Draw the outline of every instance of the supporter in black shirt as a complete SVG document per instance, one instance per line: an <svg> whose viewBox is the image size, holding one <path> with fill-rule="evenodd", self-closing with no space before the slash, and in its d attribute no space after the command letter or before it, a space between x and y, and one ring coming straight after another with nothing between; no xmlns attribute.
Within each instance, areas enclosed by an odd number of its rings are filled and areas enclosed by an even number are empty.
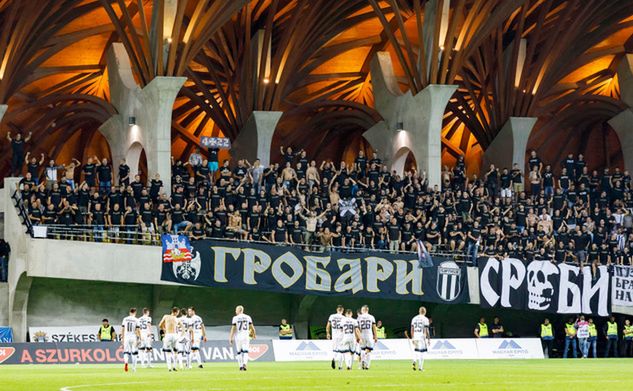
<svg viewBox="0 0 633 391"><path fill-rule="evenodd" d="M154 177L150 182L150 186L149 195L152 200L152 201L157 202L156 201L163 186L163 183L158 173L156 173Z"/></svg>
<svg viewBox="0 0 633 391"><path fill-rule="evenodd" d="M359 174L359 178L363 178L366 176L367 172L367 159L364 154L364 150L360 150L358 155L355 161L355 168L358 172Z"/></svg>
<svg viewBox="0 0 633 391"><path fill-rule="evenodd" d="M44 224L55 224L57 221L57 212L53 204L49 204L42 216L41 223Z"/></svg>
<svg viewBox="0 0 633 391"><path fill-rule="evenodd" d="M107 193L110 189L112 185L112 169L108 163L108 160L104 158L102 161L95 157L96 165L96 171L98 176L99 184L99 191L103 193Z"/></svg>
<svg viewBox="0 0 633 391"><path fill-rule="evenodd" d="M29 173L33 181L36 185L39 184L40 174L40 169L43 164L45 160L45 156L42 152L39 162L37 160L34 156L29 159L30 153L31 152L27 152L25 158L27 162L27 173Z"/></svg>
<svg viewBox="0 0 633 391"><path fill-rule="evenodd" d="M225 229L220 220L216 220L213 226L211 233L211 237L213 238L220 239L225 238Z"/></svg>
<svg viewBox="0 0 633 391"><path fill-rule="evenodd" d="M108 225L114 227L118 227L122 225L123 223L123 212L118 203L114 204L113 208L108 212Z"/></svg>
<svg viewBox="0 0 633 391"><path fill-rule="evenodd" d="M31 139L32 134L30 131L27 137L23 139L21 133L16 133L12 139L11 134L9 130L7 133L7 138L11 145L12 152L11 167L11 172L12 176L20 176L22 173L22 168L24 164L25 155L24 148L25 143Z"/></svg>
<svg viewBox="0 0 633 391"><path fill-rule="evenodd" d="M513 186L513 190L516 195L524 191L524 184L523 173L521 168L519 168L517 163L513 163L513 167L511 171L512 182Z"/></svg>
<svg viewBox="0 0 633 391"><path fill-rule="evenodd" d="M528 162L529 168L531 172L535 167L536 167L539 173L542 171L543 165L542 161L541 160L537 155L536 151L532 150L530 153L530 158Z"/></svg>
<svg viewBox="0 0 633 391"><path fill-rule="evenodd" d="M196 222L193 227L191 231L191 239L195 240L199 240L204 238L205 232L200 222Z"/></svg>
<svg viewBox="0 0 633 391"><path fill-rule="evenodd" d="M546 197L552 197L554 194L554 175L551 168L551 165L546 165L545 170L542 175L544 192Z"/></svg>
<svg viewBox="0 0 633 391"><path fill-rule="evenodd" d="M118 168L118 170L119 186L123 186L127 187L130 183L130 168L127 164L125 159L123 159L120 164Z"/></svg>
<svg viewBox="0 0 633 391"><path fill-rule="evenodd" d="M289 239L290 239L290 243L295 244L302 244L304 235L303 234L303 230L300 225L300 222L297 220L295 220L291 229L289 229L290 234Z"/></svg>
<svg viewBox="0 0 633 391"><path fill-rule="evenodd" d="M277 220L277 224L273 231L271 233L271 237L270 241L273 243L287 243L288 241L288 236L287 231L284 225L282 220Z"/></svg>
<svg viewBox="0 0 633 391"><path fill-rule="evenodd" d="M141 195L141 193L144 187L143 182L142 184L140 175L135 175L134 181L130 184L134 198L138 201Z"/></svg>
<svg viewBox="0 0 633 391"><path fill-rule="evenodd" d="M565 246L565 242L559 241L555 251L555 254L554 259L556 263L565 263L566 261L567 250Z"/></svg>

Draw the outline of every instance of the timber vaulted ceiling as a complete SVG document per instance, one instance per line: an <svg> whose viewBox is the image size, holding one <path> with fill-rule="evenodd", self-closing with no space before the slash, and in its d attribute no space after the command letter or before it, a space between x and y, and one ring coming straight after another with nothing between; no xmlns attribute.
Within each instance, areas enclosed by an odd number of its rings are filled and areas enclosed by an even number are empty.
<svg viewBox="0 0 633 391"><path fill-rule="evenodd" d="M402 90L417 93L430 84L454 84L459 86L446 108L442 138L445 163L464 153L475 168L482 154L510 116L540 118L528 144L551 160L569 152L592 154L597 165L619 163L622 158L616 135L605 122L624 109L616 71L625 54L633 52L633 0L177 0L0 0L0 103L9 105L0 129L3 141L7 131L33 131L33 142L26 149L65 162L72 157L107 156L110 150L97 128L116 112L109 98L106 52L113 42L123 42L138 84L145 87L155 76L184 76L188 78L175 103L172 125L172 147L175 158L188 155L202 136L225 136L234 140L254 109L284 111L274 138L273 155L280 145L304 146L314 158L350 158L358 148L369 148L361 134L381 119L374 106L369 62L380 50L389 52ZM0 173L7 174L11 146L1 143Z"/></svg>

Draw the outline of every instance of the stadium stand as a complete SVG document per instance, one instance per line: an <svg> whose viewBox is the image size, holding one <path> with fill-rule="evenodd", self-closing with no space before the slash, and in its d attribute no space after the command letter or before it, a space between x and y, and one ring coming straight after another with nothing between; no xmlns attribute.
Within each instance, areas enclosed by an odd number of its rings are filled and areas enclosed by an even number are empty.
<svg viewBox="0 0 633 391"><path fill-rule="evenodd" d="M228 160L215 172L197 152L186 163L174 162L171 197L166 196L159 177L142 184L139 174L132 182L125 181L130 169L124 164L118 167L117 186L112 186L112 168L106 160L90 159L82 166L81 181L74 169L82 164L74 159L70 167L49 162L44 179L34 160L19 185L19 204L28 224L48 226L47 236L53 238L157 245L163 233L184 233L195 239L208 238L291 244L323 251L328 248L347 248L398 251L416 251L418 240L427 242L433 251L462 255L472 261L480 254L502 258L510 256L527 260L546 259L582 265L632 264L633 250L631 176L619 169L589 172L583 156L569 155L555 171L532 151L527 178L516 165L512 170L491 167L482 177L467 178L464 160L460 159L450 171L445 167L442 176L442 188L429 188L424 174L411 169L401 176L389 171L376 154L370 160L360 153L352 165L310 161L305 151L294 153L289 148L280 161L267 167L239 159L232 167ZM530 185L522 192L524 179Z"/></svg>

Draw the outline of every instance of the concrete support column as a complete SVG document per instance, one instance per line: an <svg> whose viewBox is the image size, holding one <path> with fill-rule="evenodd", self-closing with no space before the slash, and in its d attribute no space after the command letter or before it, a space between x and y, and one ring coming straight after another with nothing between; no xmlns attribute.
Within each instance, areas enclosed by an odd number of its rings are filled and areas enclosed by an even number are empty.
<svg viewBox="0 0 633 391"><path fill-rule="evenodd" d="M19 277L16 285L10 291L9 304L10 302L9 317L9 322L10 326L13 330L14 336L14 341L19 342L26 342L26 338L28 326L27 319L27 312L30 289L31 289L32 278L27 276L26 272L24 272Z"/></svg>
<svg viewBox="0 0 633 391"><path fill-rule="evenodd" d="M25 233L26 230L21 221L16 208L13 202L12 196L19 182L20 178L4 178L4 195L3 199L4 223L4 237L11 247L11 252L9 265L8 292L8 312L9 326L13 328L15 342L25 342L27 330L27 315L28 299L32 280L26 273L27 267L29 244L28 240L30 239Z"/></svg>
<svg viewBox="0 0 633 391"><path fill-rule="evenodd" d="M524 171L527 142L537 119L533 117L510 117L492 142L485 151L483 160L482 172L487 172L489 165L494 163L497 168L507 167L511 171L513 163L517 163L522 172Z"/></svg>
<svg viewBox="0 0 633 391"><path fill-rule="evenodd" d="M8 106L3 104L1 105L0 106L0 122L2 122L3 117L6 112L8 108Z"/></svg>
<svg viewBox="0 0 633 391"><path fill-rule="evenodd" d="M235 158L242 159L244 158L252 162L259 157L262 165L267 166L270 164L271 149L272 139L277 125L283 113L278 111L253 111L246 123L233 143L232 148L232 154Z"/></svg>
<svg viewBox="0 0 633 391"><path fill-rule="evenodd" d="M633 172L633 109L628 108L617 115L607 122L615 130L620 142L621 147L624 160L624 168L630 172Z"/></svg>
<svg viewBox="0 0 633 391"><path fill-rule="evenodd" d="M619 65L617 73L621 94L621 100L629 107L608 121L609 125L616 131L621 145L626 170L633 173L633 54L626 54Z"/></svg>
<svg viewBox="0 0 633 391"><path fill-rule="evenodd" d="M110 146L115 168L124 157L128 162L132 175L136 175L141 152L144 148L147 159L148 177L153 178L156 173L160 174L164 187L164 191L169 194L171 190L171 134L172 108L177 95L186 80L186 77L156 77L145 87L141 89L134 79L129 58L122 43L113 43L107 54L107 64L111 97L111 101L119 113L113 116L100 127ZM129 124L132 116L135 120L135 124Z"/></svg>
<svg viewBox="0 0 633 391"><path fill-rule="evenodd" d="M362 134L390 167L401 175L409 152L413 153L419 170L425 172L431 187L441 184L441 138L442 122L447 103L457 88L455 85L430 85L414 96L410 91L402 93L399 88L397 79L395 75L391 58L388 52L379 52L371 63L371 76L376 109L384 119Z"/></svg>

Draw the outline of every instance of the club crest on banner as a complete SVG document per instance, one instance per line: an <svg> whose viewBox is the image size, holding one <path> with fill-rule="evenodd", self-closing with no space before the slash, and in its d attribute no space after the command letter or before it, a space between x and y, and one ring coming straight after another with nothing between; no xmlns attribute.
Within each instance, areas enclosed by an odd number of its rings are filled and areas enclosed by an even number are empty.
<svg viewBox="0 0 633 391"><path fill-rule="evenodd" d="M461 287L462 269L453 261L446 261L439 264L437 268L436 290L438 295L445 301L453 301L458 298L461 292Z"/></svg>
<svg viewBox="0 0 633 391"><path fill-rule="evenodd" d="M200 254L190 244L188 237L180 235L162 235L163 255L163 263L172 263L173 273L180 279L187 281L194 281L200 276L201 266Z"/></svg>

